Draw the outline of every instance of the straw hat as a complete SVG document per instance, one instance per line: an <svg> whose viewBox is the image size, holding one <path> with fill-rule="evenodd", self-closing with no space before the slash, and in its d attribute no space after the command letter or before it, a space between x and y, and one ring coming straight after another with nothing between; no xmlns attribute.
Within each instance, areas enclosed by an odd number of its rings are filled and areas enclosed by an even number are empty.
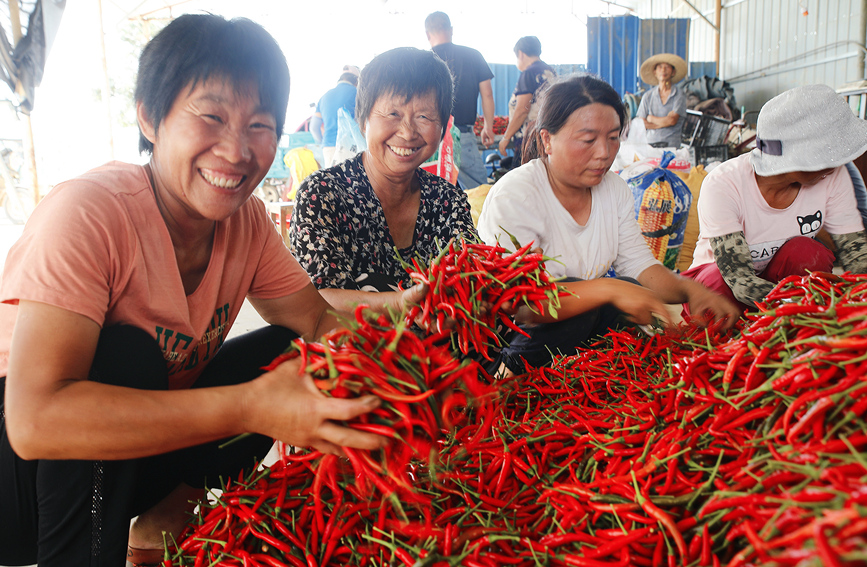
<svg viewBox="0 0 867 567"><path fill-rule="evenodd" d="M684 59L674 54L668 53L662 53L650 57L643 62L640 68L640 76L643 82L650 85L657 85L658 81L654 73L654 69L658 63L666 63L672 66L675 70L671 82L673 84L680 82L687 74L687 64Z"/></svg>
<svg viewBox="0 0 867 567"><path fill-rule="evenodd" d="M750 160L756 175L768 176L798 171L817 171L844 165L867 151L867 122L856 117L845 100L827 85L818 84L794 88L773 98L762 107L757 122L756 148L750 153Z"/></svg>

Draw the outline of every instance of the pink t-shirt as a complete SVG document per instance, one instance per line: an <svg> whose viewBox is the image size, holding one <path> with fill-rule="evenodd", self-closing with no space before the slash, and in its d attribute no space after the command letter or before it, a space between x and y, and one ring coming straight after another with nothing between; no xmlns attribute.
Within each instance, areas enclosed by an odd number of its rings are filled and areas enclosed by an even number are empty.
<svg viewBox="0 0 867 567"><path fill-rule="evenodd" d="M822 227L830 234L845 234L864 230L854 194L853 184L845 166L838 167L829 175L815 185L802 188L792 204L784 209L773 209L761 195L748 153L721 164L704 178L697 204L700 233L694 252L692 267L703 265L714 261L709 239L742 231L749 246L755 272L760 275L782 244L796 236L814 237Z"/></svg>
<svg viewBox="0 0 867 567"><path fill-rule="evenodd" d="M159 342L168 366L170 389L191 387L210 358L219 350L246 297L273 299L292 294L310 284L310 280L284 244L259 199L251 197L232 217L217 223L210 263L198 288L190 296L185 294L167 227L158 209L144 167L113 161L78 178L58 185L44 198L27 223L23 235L9 252L0 285L0 299L4 304L0 320L8 320L19 300L39 301L89 317L101 326L128 324L147 330ZM9 340L13 325L0 327L0 348L6 347L0 360L0 376L6 375Z"/></svg>

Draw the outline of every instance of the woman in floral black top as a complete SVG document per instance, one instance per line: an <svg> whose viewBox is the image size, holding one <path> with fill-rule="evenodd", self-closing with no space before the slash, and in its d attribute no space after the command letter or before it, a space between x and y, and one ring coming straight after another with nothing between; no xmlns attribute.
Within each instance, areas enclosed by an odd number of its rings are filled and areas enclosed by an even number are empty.
<svg viewBox="0 0 867 567"><path fill-rule="evenodd" d="M297 191L296 204L290 226L292 252L330 303L338 309L349 309L359 302L371 303L371 295L365 292L396 290L400 281L406 286L411 283L396 254L407 260L416 255L429 259L437 253L437 246L460 234L476 235L466 195L446 181L418 167L434 154L442 138L452 107L452 79L447 67L434 53L413 48L397 48L377 57L362 70L358 88L356 115L369 148L354 158L309 176ZM417 299L398 292L376 295L380 306L390 302L395 306Z"/></svg>

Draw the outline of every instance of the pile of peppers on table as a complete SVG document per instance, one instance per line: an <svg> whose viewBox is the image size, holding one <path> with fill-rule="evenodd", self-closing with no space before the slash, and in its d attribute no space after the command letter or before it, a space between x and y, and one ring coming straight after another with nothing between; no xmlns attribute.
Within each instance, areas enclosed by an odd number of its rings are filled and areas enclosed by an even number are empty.
<svg viewBox="0 0 867 567"><path fill-rule="evenodd" d="M296 341L282 358L300 356L326 395L353 396L374 392L385 401L380 409L348 425L392 437L389 449L371 453L347 450L347 459L294 449L273 465L227 481L202 504L179 540L167 542L165 565L314 566L318 565L468 567L537 565L589 567L683 565L867 565L867 275L812 274L784 279L735 331L726 334L684 325L673 331L649 335L637 330L612 331L593 346L508 379L491 378L470 357L458 358L444 328L419 338L405 321L396 322L358 310L346 329L316 344ZM539 276L539 260L527 250L509 260L518 264L528 255L536 270L524 273L529 297L557 293L555 285ZM467 243L460 241L431 265L456 262ZM468 299L456 291L433 297L439 302ZM481 295L477 288L461 308L470 308ZM431 266L412 268L430 278ZM490 258L506 256L500 248Z"/></svg>

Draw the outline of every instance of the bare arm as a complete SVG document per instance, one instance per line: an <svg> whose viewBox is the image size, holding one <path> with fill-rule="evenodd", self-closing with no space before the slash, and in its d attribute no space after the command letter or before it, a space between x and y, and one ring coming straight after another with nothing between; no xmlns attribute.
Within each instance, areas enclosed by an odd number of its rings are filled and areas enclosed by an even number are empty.
<svg viewBox="0 0 867 567"><path fill-rule="evenodd" d="M834 234L829 234L837 249L837 253L840 263L844 270L859 274L867 273L867 235L863 230L858 232L838 235Z"/></svg>
<svg viewBox="0 0 867 567"><path fill-rule="evenodd" d="M678 123L680 116L677 112L672 111L667 116L660 117L649 115L645 118L645 124L647 129L656 129L674 126Z"/></svg>
<svg viewBox="0 0 867 567"><path fill-rule="evenodd" d="M530 109L532 103L533 93L527 93L516 96L516 106L513 114L510 118L508 126L499 144L498 150L501 154L505 155L508 144L512 138L521 128L529 115Z"/></svg>
<svg viewBox="0 0 867 567"><path fill-rule="evenodd" d="M689 303L690 311L698 317L697 322L706 323L713 321L722 321L722 328L727 329L732 327L741 315L739 308L727 299L707 288L694 280L677 275L663 265L655 264L643 271L638 278L641 285L654 292L661 301L670 304Z"/></svg>
<svg viewBox="0 0 867 567"><path fill-rule="evenodd" d="M306 340L317 340L325 333L339 326L335 313L335 309L320 293L311 283L301 290L289 296L273 299L262 299L250 298L249 301L266 322L273 325L280 325L293 330Z"/></svg>
<svg viewBox="0 0 867 567"><path fill-rule="evenodd" d="M573 317L600 307L607 304L611 304L628 315L630 319L639 324L650 324L655 315L669 322L668 312L663 302L651 291L635 284L612 278L598 278L600 279L565 282L560 284L568 293L560 298L560 308L555 319L547 312L540 314L534 312L525 306L519 307L516 313L516 320L523 323L548 323Z"/></svg>
<svg viewBox="0 0 867 567"><path fill-rule="evenodd" d="M11 347L5 402L9 439L16 452L26 459L129 459L162 453L247 432L261 433L298 446L313 446L331 452L339 451L338 446L377 447L385 440L336 425L333 420L351 419L376 407L379 400L371 398L350 401L327 398L318 392L309 375L298 376L297 362L291 361L253 381L235 386L167 391L142 390L102 384L87 379L100 331L98 325L87 317L43 303L21 301Z"/></svg>
<svg viewBox="0 0 867 567"><path fill-rule="evenodd" d="M386 313L390 312L397 313L405 311L411 306L420 302L428 290L420 284L403 291L382 292L326 288L318 291L323 297L335 310L350 312L357 306L361 304L366 304L373 310L380 313Z"/></svg>
<svg viewBox="0 0 867 567"><path fill-rule="evenodd" d="M484 126L481 132L481 140L485 147L489 147L494 141L493 124L495 108L491 80L487 80L479 83L479 89L481 97L484 122Z"/></svg>

